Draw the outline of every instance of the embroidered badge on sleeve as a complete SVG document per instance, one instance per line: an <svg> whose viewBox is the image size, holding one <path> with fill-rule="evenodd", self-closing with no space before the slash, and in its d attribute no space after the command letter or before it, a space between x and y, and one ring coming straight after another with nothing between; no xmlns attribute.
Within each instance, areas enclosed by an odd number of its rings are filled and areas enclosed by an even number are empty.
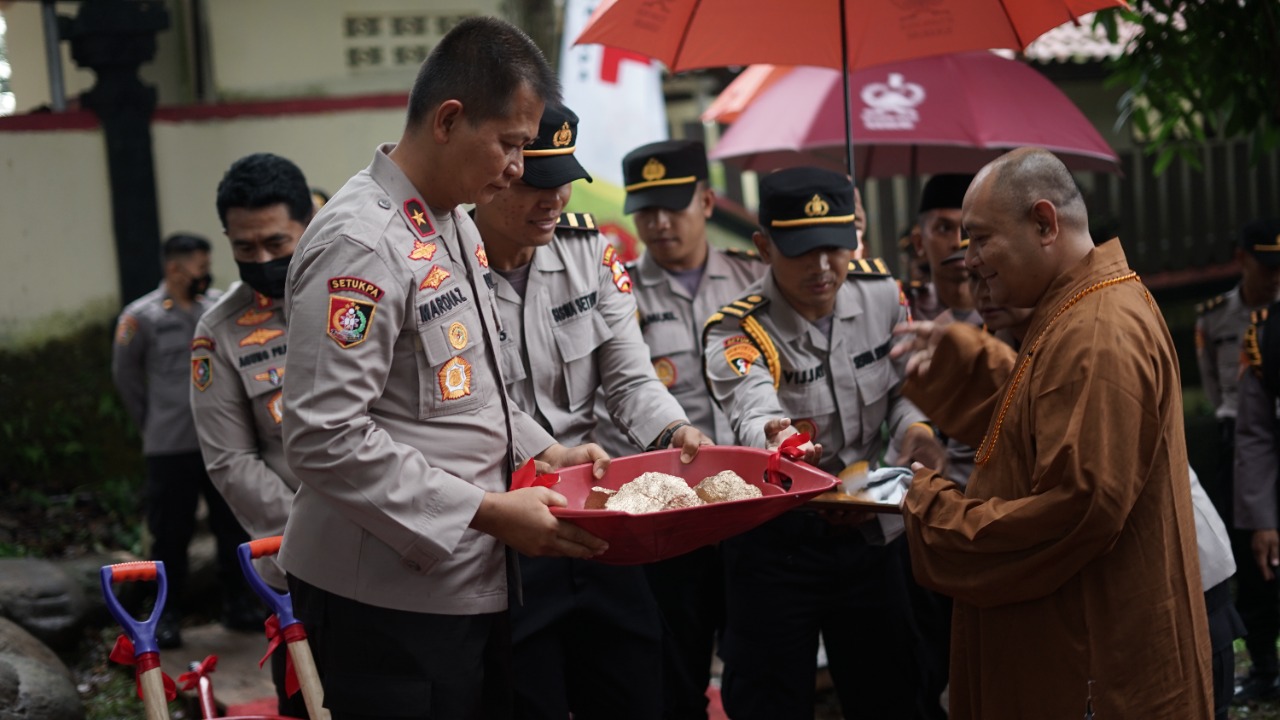
<svg viewBox="0 0 1280 720"><path fill-rule="evenodd" d="M212 384L212 368L209 356L199 356L191 359L192 375L192 381L195 388L203 392Z"/></svg>
<svg viewBox="0 0 1280 720"><path fill-rule="evenodd" d="M749 372L751 366L760 356L760 352L746 335L737 335L724 339L723 344L725 351L725 359L737 375L744 376Z"/></svg>
<svg viewBox="0 0 1280 720"><path fill-rule="evenodd" d="M612 245L608 245L605 250L603 255L602 264L610 269L613 282L619 291L629 293L632 291L632 283L628 273L619 256Z"/></svg>
<svg viewBox="0 0 1280 720"><path fill-rule="evenodd" d="M329 295L328 322L327 335L342 348L348 349L362 343L367 337L376 308L373 303L334 295Z"/></svg>

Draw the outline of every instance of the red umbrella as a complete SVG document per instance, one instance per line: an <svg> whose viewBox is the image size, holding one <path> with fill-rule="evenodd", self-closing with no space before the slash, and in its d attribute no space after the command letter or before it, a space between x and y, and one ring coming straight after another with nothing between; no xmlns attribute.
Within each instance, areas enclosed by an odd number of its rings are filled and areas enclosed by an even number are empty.
<svg viewBox="0 0 1280 720"><path fill-rule="evenodd" d="M987 52L971 52L909 60L856 71L850 76L855 162L860 178L945 172L974 172L1007 149L1027 145L1041 146L1056 153L1073 169L1118 172L1118 157L1080 111L1056 86L1026 64ZM747 104L713 149L711 158L730 160L744 168L764 171L791 165L816 163L836 169L845 168L844 121L841 72L827 68L799 67L782 74ZM742 95L731 86L725 90L735 99Z"/></svg>
<svg viewBox="0 0 1280 720"><path fill-rule="evenodd" d="M1124 0L851 0L789 0L782 2L730 0L603 0L576 43L597 43L641 53L661 60L672 71L763 62L855 69L906 59L971 50L1006 48L1020 50L1042 33L1092 11L1124 4Z"/></svg>

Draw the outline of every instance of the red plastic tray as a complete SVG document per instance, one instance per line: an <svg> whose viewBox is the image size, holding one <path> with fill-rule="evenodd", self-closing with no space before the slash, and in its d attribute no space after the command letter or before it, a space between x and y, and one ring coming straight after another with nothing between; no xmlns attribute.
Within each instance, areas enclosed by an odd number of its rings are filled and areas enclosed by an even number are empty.
<svg viewBox="0 0 1280 720"><path fill-rule="evenodd" d="M567 498L567 508L551 508L554 515L575 524L610 543L608 551L594 559L608 564L627 565L648 563L670 558L745 532L835 487L837 478L810 465L780 458L778 471L792 481L788 490L764 480L771 452L754 448L723 446L705 446L688 466L680 463L678 448L613 459L603 479L594 479L589 464L559 470L559 482L549 487ZM762 490L763 497L634 515L615 511L582 509L593 485L614 490L645 472L662 472L682 478L691 486L724 470L731 470Z"/></svg>

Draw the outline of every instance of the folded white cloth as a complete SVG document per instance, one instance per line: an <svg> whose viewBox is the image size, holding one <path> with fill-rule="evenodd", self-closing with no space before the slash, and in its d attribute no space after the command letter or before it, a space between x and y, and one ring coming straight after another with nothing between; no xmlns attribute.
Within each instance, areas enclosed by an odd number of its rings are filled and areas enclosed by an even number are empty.
<svg viewBox="0 0 1280 720"><path fill-rule="evenodd" d="M900 467L884 467L845 480L842 484L843 492L850 495L859 494L877 503L901 506L912 481L913 473L910 468ZM900 514L884 513L877 513L876 518L880 537L873 537L875 533L864 533L870 542L878 544L888 544L904 532L903 520Z"/></svg>

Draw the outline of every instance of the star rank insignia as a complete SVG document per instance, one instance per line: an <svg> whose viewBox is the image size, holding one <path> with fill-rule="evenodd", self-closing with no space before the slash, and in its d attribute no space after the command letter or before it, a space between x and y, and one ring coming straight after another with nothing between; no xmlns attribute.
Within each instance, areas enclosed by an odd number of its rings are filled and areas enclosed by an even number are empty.
<svg viewBox="0 0 1280 720"><path fill-rule="evenodd" d="M437 243L415 239L413 250L409 253L408 258L412 260L431 260L437 252Z"/></svg>
<svg viewBox="0 0 1280 720"><path fill-rule="evenodd" d="M238 342L240 347L245 347L253 345L264 345L276 338L284 335L286 331L279 329L274 329L260 328L253 331Z"/></svg>
<svg viewBox="0 0 1280 720"><path fill-rule="evenodd" d="M211 384L212 380L212 368L209 356L200 356L191 358L192 377L192 381L195 388L203 393Z"/></svg>
<svg viewBox="0 0 1280 720"><path fill-rule="evenodd" d="M447 271L437 265L433 265L419 286L419 290L436 290L452 275Z"/></svg>
<svg viewBox="0 0 1280 720"><path fill-rule="evenodd" d="M423 239L437 234L430 216L421 200L411 199L404 202L404 213L410 224Z"/></svg>

